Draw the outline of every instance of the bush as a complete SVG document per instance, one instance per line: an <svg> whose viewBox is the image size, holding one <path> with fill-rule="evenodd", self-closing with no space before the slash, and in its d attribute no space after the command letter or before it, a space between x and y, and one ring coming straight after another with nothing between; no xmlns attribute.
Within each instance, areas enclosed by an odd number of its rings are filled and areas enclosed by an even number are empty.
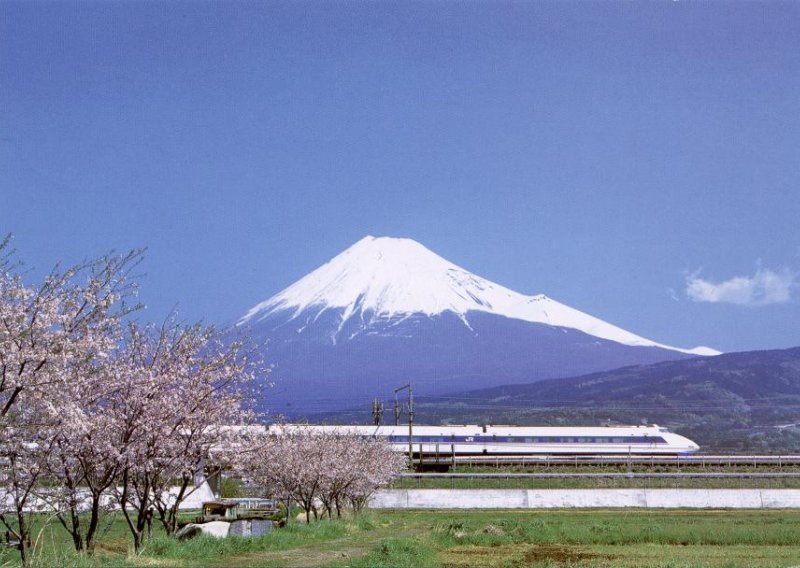
<svg viewBox="0 0 800 568"><path fill-rule="evenodd" d="M221 498L235 498L242 497L242 487L243 485L241 481L235 478L229 477L223 477L220 486L220 494Z"/></svg>

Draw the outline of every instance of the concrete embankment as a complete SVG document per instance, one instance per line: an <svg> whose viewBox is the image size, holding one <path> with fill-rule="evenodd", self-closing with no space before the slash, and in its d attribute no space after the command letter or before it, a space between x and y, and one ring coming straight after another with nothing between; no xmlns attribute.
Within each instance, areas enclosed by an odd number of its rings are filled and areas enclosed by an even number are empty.
<svg viewBox="0 0 800 568"><path fill-rule="evenodd" d="M201 509L203 502L215 500L215 496L206 480L200 485L186 489L184 498L179 507L180 510ZM57 494L53 492L49 495L44 491L37 496L31 496L23 510L30 512L47 512L56 510L58 506ZM88 490L81 490L78 495L78 509L82 511L88 511L90 506L90 498ZM106 509L113 510L118 510L119 506L113 495L109 491L101 500L101 506ZM0 491L0 507L4 507L6 511L14 511L13 495ZM165 502L170 504L174 502L175 495L180 491L180 487L172 487L164 498Z"/></svg>
<svg viewBox="0 0 800 568"><path fill-rule="evenodd" d="M502 490L484 489L396 489L377 491L368 503L371 508L456 509L493 509L498 508L521 509L556 508L608 508L625 507L648 508L741 508L745 509L800 508L800 490L794 489L539 489L535 490L513 489Z"/></svg>

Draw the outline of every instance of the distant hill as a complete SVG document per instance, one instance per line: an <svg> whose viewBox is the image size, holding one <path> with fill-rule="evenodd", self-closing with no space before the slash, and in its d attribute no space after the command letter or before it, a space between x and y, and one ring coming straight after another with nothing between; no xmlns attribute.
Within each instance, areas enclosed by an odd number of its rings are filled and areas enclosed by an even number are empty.
<svg viewBox="0 0 800 568"><path fill-rule="evenodd" d="M549 380L528 384L503 386L417 400L415 411L419 422L449 422L535 424L595 424L607 420L630 423L645 421L670 426L698 442L707 451L765 451L800 452L800 347L790 349L731 353L717 356L626 367L572 378Z"/></svg>
<svg viewBox="0 0 800 568"><path fill-rule="evenodd" d="M596 425L606 421L631 424L645 421L667 426L695 440L705 452L800 452L800 347L790 349L733 353L716 356L632 366L570 378L552 379L532 383L496 387L433 397L418 397L415 401L415 421L420 424L461 423L483 423L529 425ZM316 416L311 419L342 423L370 421L370 413L366 406L356 411ZM385 420L393 421L391 408L387 408Z"/></svg>

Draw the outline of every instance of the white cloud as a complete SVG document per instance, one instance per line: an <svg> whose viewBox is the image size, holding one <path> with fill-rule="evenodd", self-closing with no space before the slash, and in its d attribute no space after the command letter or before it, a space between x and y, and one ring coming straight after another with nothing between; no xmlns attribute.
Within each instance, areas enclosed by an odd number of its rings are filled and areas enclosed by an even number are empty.
<svg viewBox="0 0 800 568"><path fill-rule="evenodd" d="M738 276L722 282L716 283L700 278L697 274L687 277L686 284L686 295L691 299L697 302L728 303L747 306L761 306L773 304L788 303L791 299L792 291L797 285L796 275L786 268L774 271L758 266L754 276Z"/></svg>

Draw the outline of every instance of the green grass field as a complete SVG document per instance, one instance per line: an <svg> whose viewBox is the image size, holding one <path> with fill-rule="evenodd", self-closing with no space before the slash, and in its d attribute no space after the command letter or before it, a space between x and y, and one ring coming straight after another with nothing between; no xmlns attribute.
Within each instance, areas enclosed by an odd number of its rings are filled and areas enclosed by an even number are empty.
<svg viewBox="0 0 800 568"><path fill-rule="evenodd" d="M293 567L362 568L445 567L507 568L516 567L631 567L684 568L781 567L800 566L800 511L655 511L633 510L487 511L371 511L357 518L293 524L258 539L227 538L218 540L204 537L181 543L157 534L140 555L132 555L126 529L119 518L112 522L100 541L98 553L93 559L73 554L65 532L57 524L39 525L40 537L33 559L37 567L73 566L77 568L112 567ZM17 566L16 551L6 550L0 554L0 566Z"/></svg>

